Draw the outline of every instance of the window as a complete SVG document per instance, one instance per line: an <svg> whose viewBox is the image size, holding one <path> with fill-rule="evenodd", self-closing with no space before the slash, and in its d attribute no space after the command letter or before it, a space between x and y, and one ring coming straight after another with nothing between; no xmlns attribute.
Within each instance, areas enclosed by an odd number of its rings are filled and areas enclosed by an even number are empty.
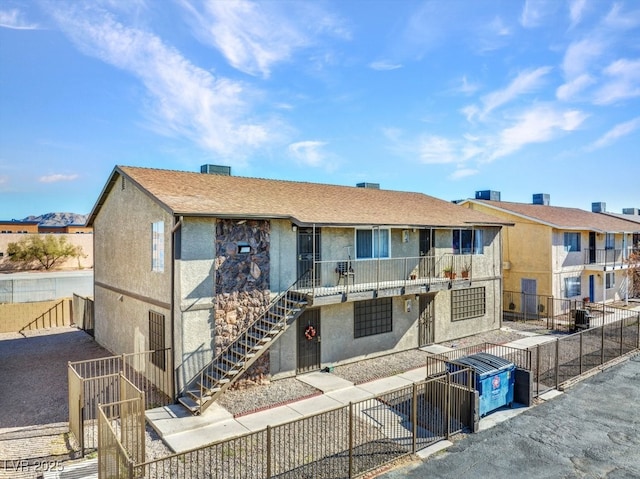
<svg viewBox="0 0 640 479"><path fill-rule="evenodd" d="M605 249L608 250L613 250L615 246L615 238L614 234L610 233L606 233L605 238Z"/></svg>
<svg viewBox="0 0 640 479"><path fill-rule="evenodd" d="M151 359L153 364L164 370L166 366L165 363L165 316L159 313L153 311L149 311L149 350L153 351Z"/></svg>
<svg viewBox="0 0 640 479"><path fill-rule="evenodd" d="M453 254L483 254L484 243L483 236L483 230L473 229L475 230L453 230Z"/></svg>
<svg viewBox="0 0 640 479"><path fill-rule="evenodd" d="M356 258L388 258L390 255L389 249L390 239L390 229L376 229L360 229L356 230Z"/></svg>
<svg viewBox="0 0 640 479"><path fill-rule="evenodd" d="M486 295L484 287L478 287L476 288L472 288L452 291L451 297L452 299L452 321L468 319L482 316L486 314Z"/></svg>
<svg viewBox="0 0 640 479"><path fill-rule="evenodd" d="M157 272L164 272L164 222L162 221L152 223L152 271Z"/></svg>
<svg viewBox="0 0 640 479"><path fill-rule="evenodd" d="M358 338L368 336L390 332L392 331L392 298L382 298L378 299L361 301L354 303L354 338Z"/></svg>
<svg viewBox="0 0 640 479"><path fill-rule="evenodd" d="M606 289L611 289L615 287L615 273L613 272L606 272L605 277Z"/></svg>
<svg viewBox="0 0 640 479"><path fill-rule="evenodd" d="M581 285L580 276L570 277L564 278L565 288L565 298L569 298L577 296L580 296L581 292Z"/></svg>
<svg viewBox="0 0 640 479"><path fill-rule="evenodd" d="M565 251L569 252L573 252L580 251L581 247L580 242L580 233L576 233L564 232L564 245Z"/></svg>

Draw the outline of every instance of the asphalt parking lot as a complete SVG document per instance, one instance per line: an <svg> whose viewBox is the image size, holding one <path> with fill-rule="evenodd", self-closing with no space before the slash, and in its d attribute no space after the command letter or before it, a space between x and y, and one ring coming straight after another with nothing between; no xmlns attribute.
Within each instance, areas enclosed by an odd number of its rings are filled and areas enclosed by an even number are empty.
<svg viewBox="0 0 640 479"><path fill-rule="evenodd" d="M462 478L467 477L499 479L526 478L589 478L628 479L640 477L640 415L637 410L640 403L640 355L582 381L558 396L490 429L466 437L444 451L419 462L379 475L384 479L416 478Z"/></svg>

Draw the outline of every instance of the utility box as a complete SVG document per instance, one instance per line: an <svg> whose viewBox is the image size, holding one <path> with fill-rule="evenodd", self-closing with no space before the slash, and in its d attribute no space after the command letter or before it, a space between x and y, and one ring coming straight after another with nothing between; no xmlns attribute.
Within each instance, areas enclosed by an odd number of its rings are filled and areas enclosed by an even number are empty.
<svg viewBox="0 0 640 479"><path fill-rule="evenodd" d="M487 353L479 353L463 357L446 365L450 373L466 367L473 368L475 375L475 387L479 395L479 416L482 417L499 408L506 405L511 406L514 400L515 370L515 364L503 358Z"/></svg>

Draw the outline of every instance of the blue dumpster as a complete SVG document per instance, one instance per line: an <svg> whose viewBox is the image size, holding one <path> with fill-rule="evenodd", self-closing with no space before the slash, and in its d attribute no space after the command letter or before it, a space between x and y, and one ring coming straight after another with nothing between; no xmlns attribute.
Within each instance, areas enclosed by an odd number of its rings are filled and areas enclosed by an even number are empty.
<svg viewBox="0 0 640 479"><path fill-rule="evenodd" d="M449 363L448 370L451 372L462 369L460 366L464 366L472 368L475 373L475 387L479 394L479 412L481 417L496 409L513 403L515 378L515 364L503 358L487 353L478 353L457 359L454 363Z"/></svg>

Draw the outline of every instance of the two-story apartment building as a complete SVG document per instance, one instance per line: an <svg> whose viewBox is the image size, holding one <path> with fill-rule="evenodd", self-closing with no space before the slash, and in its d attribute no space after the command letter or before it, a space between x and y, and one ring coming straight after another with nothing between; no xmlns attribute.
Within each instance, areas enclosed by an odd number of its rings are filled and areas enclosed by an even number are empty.
<svg viewBox="0 0 640 479"><path fill-rule="evenodd" d="M627 296L629 284L627 273L634 234L638 233L640 225L624 218L601 214L599 204L594 204L591 212L574 208L551 206L547 194L535 194L531 204L500 201L499 192L478 191L475 198L462 201L459 205L513 222L514 226L505 229L503 233L503 269L505 291L527 293L533 313L538 306L533 295L553 296L557 298L583 299L592 302L610 301L623 299Z"/></svg>
<svg viewBox="0 0 640 479"><path fill-rule="evenodd" d="M230 168L204 165L201 173L120 166L115 167L86 223L94 228L95 280L95 338L115 354L171 347L174 365L156 364L175 369L176 394L193 412L206 405L248 369L279 378L500 328L501 324L501 230L508 222L419 193L384 190L370 183L354 187L230 176Z"/></svg>

